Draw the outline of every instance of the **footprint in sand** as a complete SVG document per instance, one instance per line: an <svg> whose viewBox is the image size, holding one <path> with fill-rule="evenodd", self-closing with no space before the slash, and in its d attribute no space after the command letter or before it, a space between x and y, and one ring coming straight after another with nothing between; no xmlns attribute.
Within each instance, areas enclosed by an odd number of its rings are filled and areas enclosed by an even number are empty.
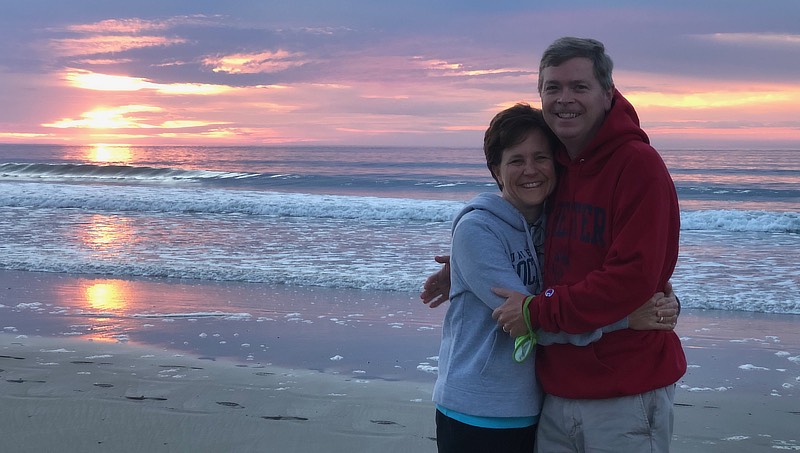
<svg viewBox="0 0 800 453"><path fill-rule="evenodd" d="M203 370L203 368L201 367L192 366L176 365L159 365L159 367L164 368L186 369L197 370Z"/></svg>
<svg viewBox="0 0 800 453"><path fill-rule="evenodd" d="M262 419L273 420L279 420L283 421L287 420L294 421L306 421L309 419L304 417L288 416L261 416Z"/></svg>
<svg viewBox="0 0 800 453"><path fill-rule="evenodd" d="M393 421L383 420L370 420L371 423L382 425L394 425L403 426L398 423Z"/></svg>
<svg viewBox="0 0 800 453"><path fill-rule="evenodd" d="M135 400L139 401L146 400L167 401L167 398L161 397L148 397L141 395L143 396L127 396L124 398L131 400Z"/></svg>
<svg viewBox="0 0 800 453"><path fill-rule="evenodd" d="M78 360L74 361L69 362L77 365L87 365L91 364L104 365L112 365L112 363L110 362L97 362L91 361Z"/></svg>
<svg viewBox="0 0 800 453"><path fill-rule="evenodd" d="M217 404L229 407L238 408L243 408L245 407L239 404L240 403L230 402L226 402L222 401L224 402L217 402Z"/></svg>
<svg viewBox="0 0 800 453"><path fill-rule="evenodd" d="M105 388L110 388L115 386L113 384L103 383L94 383L93 385L98 387Z"/></svg>

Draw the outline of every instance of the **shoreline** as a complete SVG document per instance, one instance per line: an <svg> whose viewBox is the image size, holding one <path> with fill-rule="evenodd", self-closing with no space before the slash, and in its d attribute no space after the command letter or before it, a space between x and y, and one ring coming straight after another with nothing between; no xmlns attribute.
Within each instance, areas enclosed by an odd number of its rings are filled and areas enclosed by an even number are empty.
<svg viewBox="0 0 800 453"><path fill-rule="evenodd" d="M49 451L294 451L435 452L434 406L430 400L435 374L419 369L434 367L443 310L430 310L409 294L384 294L373 291L278 287L264 285L155 279L112 279L96 276L0 271L0 314L4 320L0 341L0 422L0 451L28 452ZM800 316L684 309L677 328L690 368L677 384L673 452L697 453L706 452L800 451L800 437L795 430L800 422ZM102 297L87 290L98 287L116 289Z"/></svg>
<svg viewBox="0 0 800 453"><path fill-rule="evenodd" d="M292 368L304 368L358 378L431 382L436 378L428 369L436 363L430 359L438 354L441 324L446 310L433 310L421 304L417 294L317 287L297 287L269 284L137 277L133 278L114 278L98 275L79 275L0 270L0 312L6 332L35 336L88 339L105 342L112 341L174 349L186 355Z"/></svg>

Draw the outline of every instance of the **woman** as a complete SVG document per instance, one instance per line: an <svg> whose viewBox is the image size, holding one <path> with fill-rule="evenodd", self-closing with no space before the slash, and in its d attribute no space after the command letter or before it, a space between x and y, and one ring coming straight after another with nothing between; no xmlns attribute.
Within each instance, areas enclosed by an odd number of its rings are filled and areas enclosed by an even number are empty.
<svg viewBox="0 0 800 453"><path fill-rule="evenodd" d="M541 112L525 104L518 104L497 114L491 122L484 138L484 150L488 167L502 194L481 194L470 201L454 220L450 268L450 305L444 321L439 358L439 373L432 396L436 403L437 442L439 453L496 451L499 447L508 452L532 452L542 394L535 376L534 357L525 358L526 353L515 356L515 340L497 328L491 312L505 300L494 294L491 288L502 287L535 295L542 290L541 262L544 239L544 203L555 188L557 178L553 155L558 142L544 121ZM656 320L654 304L651 300L629 317L603 329L579 335L536 333L539 342L544 344L569 342L578 345L585 345L597 340L603 333L624 328L645 329L663 328Z"/></svg>

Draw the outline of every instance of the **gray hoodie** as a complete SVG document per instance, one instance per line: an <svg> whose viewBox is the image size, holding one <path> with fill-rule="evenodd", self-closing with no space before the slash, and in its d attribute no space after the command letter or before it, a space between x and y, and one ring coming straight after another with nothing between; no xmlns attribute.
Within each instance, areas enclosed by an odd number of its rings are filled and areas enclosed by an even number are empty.
<svg viewBox="0 0 800 453"><path fill-rule="evenodd" d="M535 375L535 353L520 365L513 360L514 339L497 327L491 312L505 301L493 293L491 288L506 288L523 293L536 294L542 290L541 259L544 229L543 219L530 227L520 212L508 202L496 194L484 193L475 197L454 217L451 253L451 279L450 304L444 320L439 357L439 369L432 399L439 405L451 410L482 417L522 417L539 415L542 399L541 390ZM626 318L613 325L590 333L575 335L537 331L539 344L570 343L583 346L599 339L602 333L628 327Z"/></svg>

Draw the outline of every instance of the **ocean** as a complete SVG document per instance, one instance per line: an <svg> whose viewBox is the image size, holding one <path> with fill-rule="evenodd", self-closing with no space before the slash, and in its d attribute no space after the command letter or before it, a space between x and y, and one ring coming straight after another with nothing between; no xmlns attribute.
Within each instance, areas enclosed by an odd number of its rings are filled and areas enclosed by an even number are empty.
<svg viewBox="0 0 800 453"><path fill-rule="evenodd" d="M0 265L1 269L124 277L147 277L266 283L311 287L362 289L395 292L418 292L425 277L437 268L431 257L448 253L451 219L464 202L479 192L496 191L479 148L321 147L317 146L245 147L191 147L16 145L0 145ZM800 315L800 150L660 150L675 182L681 205L681 251L673 282L684 307Z"/></svg>

